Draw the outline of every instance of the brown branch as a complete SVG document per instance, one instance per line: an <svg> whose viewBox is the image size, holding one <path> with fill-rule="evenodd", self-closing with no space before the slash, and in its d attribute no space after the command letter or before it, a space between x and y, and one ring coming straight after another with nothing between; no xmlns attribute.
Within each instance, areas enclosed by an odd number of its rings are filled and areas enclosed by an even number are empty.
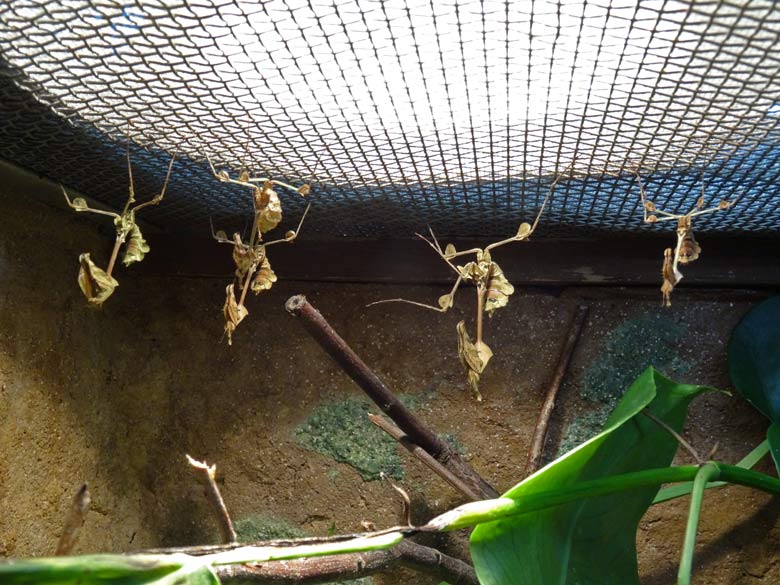
<svg viewBox="0 0 780 585"><path fill-rule="evenodd" d="M216 465L208 466L206 462L200 462L187 455L186 456L187 460L196 474L198 481L202 484L206 498L214 511L217 518L222 541L225 543L231 543L236 542L237 537L229 514L215 480L216 470Z"/></svg>
<svg viewBox="0 0 780 585"><path fill-rule="evenodd" d="M459 492L474 501L482 499L481 495L468 484L462 480L410 439L403 431L390 421L380 416L368 413L368 417L371 422L388 434L422 462Z"/></svg>
<svg viewBox="0 0 780 585"><path fill-rule="evenodd" d="M332 328L324 318L301 294L289 298L285 305L288 312L300 318L307 331L336 362L396 424L406 434L418 445L480 495L480 499L495 498L499 494L472 468L465 461L408 409Z"/></svg>
<svg viewBox="0 0 780 585"><path fill-rule="evenodd" d="M80 528L83 526L91 501L90 494L86 483L79 488L72 501L71 507L66 518L62 534L58 542L55 554L57 556L68 555L72 550L76 542Z"/></svg>
<svg viewBox="0 0 780 585"><path fill-rule="evenodd" d="M215 567L216 575L225 583L237 580L258 585L304 584L309 585L360 578L399 565L434 575L452 585L479 585L474 568L462 561L445 555L434 549L409 541L403 541L393 548L388 550L353 553L253 564L222 566Z"/></svg>
<svg viewBox="0 0 780 585"><path fill-rule="evenodd" d="M559 389L582 331L588 312L588 307L584 305L579 305L576 310L572 319L570 329L561 351L560 356L553 377L551 381L536 424L526 463L524 474L528 476L537 471L540 466L546 436Z"/></svg>
<svg viewBox="0 0 780 585"><path fill-rule="evenodd" d="M407 540L398 544L395 548L400 554L400 562L403 566L441 577L450 585L478 585L478 580L474 568L466 562L444 554L436 549L428 547Z"/></svg>

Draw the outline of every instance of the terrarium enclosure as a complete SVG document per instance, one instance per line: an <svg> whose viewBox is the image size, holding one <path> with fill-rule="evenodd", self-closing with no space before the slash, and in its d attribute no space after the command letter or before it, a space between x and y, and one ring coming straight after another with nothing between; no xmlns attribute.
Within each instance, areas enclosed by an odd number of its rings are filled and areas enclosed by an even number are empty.
<svg viewBox="0 0 780 585"><path fill-rule="evenodd" d="M780 289L780 8L772 1L571 0L414 2L403 1L138 2L9 0L0 5L0 551L9 560L55 555L78 487L88 483L90 503L72 531L71 555L139 552L231 541L187 456L216 465L216 484L239 542L323 538L413 524L416 528L469 501L494 499L607 428L649 365L675 382L721 389L698 396L679 420L627 422L655 430L680 447L665 465L705 467L705 459L734 465L765 440L771 417L730 374L730 338L743 317ZM362 583L534 583L514 575L496 579L465 530L417 534L389 552L351 552L329 567L309 560L271 561L241 569L256 583L324 582L329 575ZM769 493L729 484L705 492L693 558L693 583L748 585L779 582L780 505ZM625 548L641 584L674 582L690 521L688 496L649 506ZM596 556L611 534L607 524L575 538ZM774 487L778 472L768 454L753 469ZM294 295L305 295L304 311L289 305Z"/></svg>

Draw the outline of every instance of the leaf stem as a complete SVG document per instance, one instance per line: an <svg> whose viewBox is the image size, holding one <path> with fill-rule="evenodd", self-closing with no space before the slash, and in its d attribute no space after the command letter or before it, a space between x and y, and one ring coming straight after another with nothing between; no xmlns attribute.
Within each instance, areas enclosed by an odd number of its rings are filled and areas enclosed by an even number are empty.
<svg viewBox="0 0 780 585"><path fill-rule="evenodd" d="M399 530L375 536L358 537L354 539L320 544L314 544L285 547L259 546L249 546L205 556L199 558L212 566L283 560L357 552L376 550L383 550L391 548L403 540L404 536L403 532Z"/></svg>
<svg viewBox="0 0 780 585"><path fill-rule="evenodd" d="M716 463L710 462L703 465L698 471L694 480L688 517L677 580L678 585L690 585L694 551L700 514L704 493L708 482L719 477L722 472Z"/></svg>
<svg viewBox="0 0 780 585"><path fill-rule="evenodd" d="M582 499L603 496L632 489L657 486L667 483L695 480L700 466L680 466L646 470L587 481L553 490L549 490L530 494L517 499L504 497L465 504L435 518L421 529L428 531L450 531L515 515L538 511ZM769 493L780 494L780 480L764 474L721 463L712 463L719 472L709 479L720 479L724 481L758 489Z"/></svg>

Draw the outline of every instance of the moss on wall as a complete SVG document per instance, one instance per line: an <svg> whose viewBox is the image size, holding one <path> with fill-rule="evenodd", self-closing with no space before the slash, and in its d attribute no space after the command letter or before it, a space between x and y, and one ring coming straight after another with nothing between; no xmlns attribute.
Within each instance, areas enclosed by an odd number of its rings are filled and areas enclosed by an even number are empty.
<svg viewBox="0 0 780 585"><path fill-rule="evenodd" d="M253 542L271 540L278 540L298 538L309 536L303 529L284 520L266 516L252 516L241 519L235 522L234 527L239 542Z"/></svg>
<svg viewBox="0 0 780 585"><path fill-rule="evenodd" d="M603 348L585 373L581 393L582 397L588 400L613 405L618 401L631 383L651 364L659 370L685 374L691 367L679 357L678 347L687 330L687 326L676 322L667 315L659 312L651 312L626 320L615 328L606 338Z"/></svg>
<svg viewBox="0 0 780 585"><path fill-rule="evenodd" d="M563 454L600 432L609 414L633 381L650 365L673 376L684 375L691 369L691 365L680 357L679 348L687 332L687 326L672 319L665 312L652 311L623 321L608 334L601 349L584 374L580 394L586 400L595 404L593 409L575 417L564 433L558 452Z"/></svg>
<svg viewBox="0 0 780 585"><path fill-rule="evenodd" d="M367 481L379 479L381 471L398 480L404 478L404 468L395 441L371 423L366 415L370 408L369 402L358 399L349 399L344 401L322 405L313 411L309 417L296 429L295 433L300 445L351 466Z"/></svg>

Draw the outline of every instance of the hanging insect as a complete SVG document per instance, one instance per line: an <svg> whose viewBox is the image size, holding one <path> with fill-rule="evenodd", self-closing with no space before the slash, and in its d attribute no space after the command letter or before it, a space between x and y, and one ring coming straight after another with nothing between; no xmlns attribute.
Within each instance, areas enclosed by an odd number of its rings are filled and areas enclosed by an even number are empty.
<svg viewBox="0 0 780 585"><path fill-rule="evenodd" d="M483 400L479 388L479 379L494 353L483 339L483 312L491 316L495 310L506 306L510 296L514 291L514 287L507 279L499 265L492 259L491 251L510 242L527 241L536 228L543 212L560 178L572 168L571 164L564 173L557 174L551 185L533 224L521 223L516 234L511 237L491 244L483 249L474 248L457 252L453 244L448 244L443 251L433 231L429 228L431 240L419 234L415 234L431 246L456 274L457 278L450 292L440 297L436 306L400 298L380 300L370 304L368 306L389 302L402 302L444 313L453 306L454 296L463 281L475 284L477 295L476 339L472 340L466 329L465 320L457 324L459 360L467 373L469 384L473 394L478 401ZM452 262L454 258L474 254L476 259L463 265L457 265Z"/></svg>
<svg viewBox="0 0 780 585"><path fill-rule="evenodd" d="M89 253L84 253L79 256L80 268L78 278L79 286L91 307L99 308L111 296L118 284L117 280L112 275L121 245L126 244L123 260L125 266L141 261L150 250L136 221L136 213L146 207L159 204L163 200L176 154L171 157L162 189L152 199L140 204L136 204L128 138L126 153L129 181L129 196L121 214L89 207L85 199L80 197L70 198L64 186L60 185L68 205L77 212L88 212L112 217L116 228L116 240L105 272L92 261Z"/></svg>
<svg viewBox="0 0 780 585"><path fill-rule="evenodd" d="M664 253L664 259L662 269L662 305L670 307L671 303L670 297L674 288L683 277L678 268L678 264L687 264L699 258L701 251L701 247L695 238L692 226L692 218L698 216L728 209L736 203L736 199L732 201L722 200L714 207L704 209L705 202L704 191L704 183L702 179L702 195L697 201L695 207L685 214L674 214L658 209L652 201L647 200L645 191L639 173L635 173L639 185L645 223L655 223L660 221L677 220L677 243L675 248L665 248Z"/></svg>
<svg viewBox="0 0 780 585"><path fill-rule="evenodd" d="M273 187L279 186L295 192L304 197L310 192L310 184L304 184L299 189L283 182L262 177L252 177L246 169L240 172L237 179L231 178L226 170L217 171L207 156L212 173L219 181L240 185L252 189L254 216L249 242L244 242L239 234L235 233L232 239L228 239L224 231L214 232L212 226L212 235L216 241L233 245L233 259L236 266L234 282L226 286L226 299L223 309L228 344L232 346L232 336L240 322L249 314L244 303L248 289L257 294L271 288L277 279L266 253L266 248L271 245L294 241L298 235L311 205L307 205L296 229L287 231L283 238L264 242L263 235L278 226L282 218L281 200ZM236 299L236 283L242 294Z"/></svg>

